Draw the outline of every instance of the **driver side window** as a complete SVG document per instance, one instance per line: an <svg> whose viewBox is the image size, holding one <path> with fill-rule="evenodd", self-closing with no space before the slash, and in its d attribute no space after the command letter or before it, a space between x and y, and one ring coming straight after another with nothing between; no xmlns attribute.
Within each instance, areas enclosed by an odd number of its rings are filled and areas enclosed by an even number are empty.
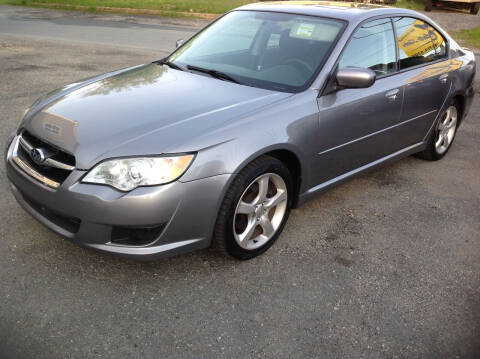
<svg viewBox="0 0 480 359"><path fill-rule="evenodd" d="M361 25L355 32L346 47L339 62L339 69L347 67L351 67L370 68L379 76L385 75L396 71L396 48L393 30L391 22L389 18L385 18L368 22Z"/></svg>

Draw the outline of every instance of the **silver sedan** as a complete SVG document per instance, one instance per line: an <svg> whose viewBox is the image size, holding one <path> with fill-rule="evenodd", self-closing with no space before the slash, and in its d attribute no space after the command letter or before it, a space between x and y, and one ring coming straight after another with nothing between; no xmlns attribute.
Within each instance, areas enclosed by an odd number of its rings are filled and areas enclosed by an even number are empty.
<svg viewBox="0 0 480 359"><path fill-rule="evenodd" d="M319 193L380 165L414 154L431 161L442 159L452 145L457 129L467 115L473 98L474 57L427 17L412 11L362 5L345 7L296 3L248 5L229 12L186 41L182 41L171 55L155 62L112 72L66 86L38 99L26 112L23 119L9 140L6 158L8 178L15 198L32 216L57 233L87 247L136 259L147 260L212 246L239 259L249 259L265 252L280 236L291 210Z"/></svg>

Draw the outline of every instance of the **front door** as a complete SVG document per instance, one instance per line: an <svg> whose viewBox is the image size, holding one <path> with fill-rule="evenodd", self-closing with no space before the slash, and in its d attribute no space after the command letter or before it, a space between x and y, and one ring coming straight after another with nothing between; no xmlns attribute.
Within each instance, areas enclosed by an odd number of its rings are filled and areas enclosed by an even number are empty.
<svg viewBox="0 0 480 359"><path fill-rule="evenodd" d="M366 22L359 27L353 35L341 56L338 68L352 67L369 68L376 72L377 80L371 87L364 89L344 89L322 96L318 98L319 114L319 126L315 149L316 155L314 173L314 179L317 184L333 179L385 156L395 151L395 145L392 141L392 131L388 131L399 123L402 109L403 89L396 80L397 72L396 49L392 23L389 17Z"/></svg>

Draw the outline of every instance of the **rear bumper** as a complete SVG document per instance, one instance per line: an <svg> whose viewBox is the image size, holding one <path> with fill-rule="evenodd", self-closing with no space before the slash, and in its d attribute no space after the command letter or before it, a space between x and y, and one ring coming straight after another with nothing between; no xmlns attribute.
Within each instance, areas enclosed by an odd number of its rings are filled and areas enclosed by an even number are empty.
<svg viewBox="0 0 480 359"><path fill-rule="evenodd" d="M21 206L37 220L55 232L74 242L93 249L139 260L146 261L208 247L210 243L217 214L225 188L231 175L226 174L183 183L179 181L162 186L140 187L126 194L107 186L87 184L79 182L85 171L74 170L58 189L48 188L27 175L7 155L6 162L7 174L12 192ZM142 245L124 245L112 242L112 231L115 227L130 228L161 228L161 232L149 243Z"/></svg>

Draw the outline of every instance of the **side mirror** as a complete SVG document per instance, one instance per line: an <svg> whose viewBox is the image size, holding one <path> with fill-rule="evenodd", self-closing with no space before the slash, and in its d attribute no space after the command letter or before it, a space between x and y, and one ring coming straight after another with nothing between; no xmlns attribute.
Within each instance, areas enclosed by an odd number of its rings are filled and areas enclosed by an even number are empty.
<svg viewBox="0 0 480 359"><path fill-rule="evenodd" d="M185 40L184 39L180 39L176 41L176 48L180 47L181 46L185 43Z"/></svg>
<svg viewBox="0 0 480 359"><path fill-rule="evenodd" d="M370 69L366 68L343 68L337 71L336 77L336 81L338 86L344 88L365 88L370 87L374 83L376 79L376 75L374 71Z"/></svg>

